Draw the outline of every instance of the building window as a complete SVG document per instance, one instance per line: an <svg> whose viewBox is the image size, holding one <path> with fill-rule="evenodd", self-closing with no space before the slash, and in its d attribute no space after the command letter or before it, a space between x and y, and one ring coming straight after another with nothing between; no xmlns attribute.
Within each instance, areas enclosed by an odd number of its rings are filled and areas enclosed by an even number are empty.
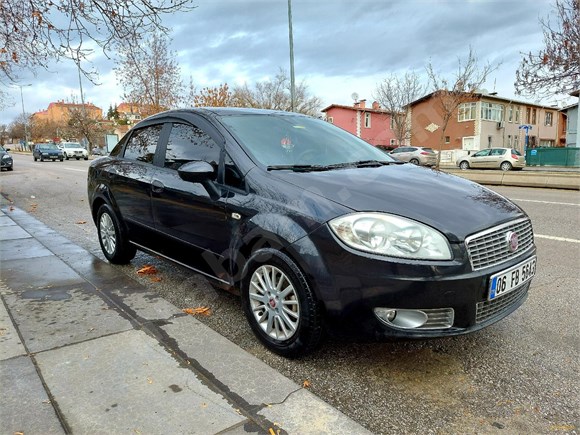
<svg viewBox="0 0 580 435"><path fill-rule="evenodd" d="M532 111L532 120L531 124L535 125L536 123L536 118L537 110L534 108Z"/></svg>
<svg viewBox="0 0 580 435"><path fill-rule="evenodd" d="M371 113L367 113L369 112L365 113L365 117L364 124L365 128L370 128L371 126Z"/></svg>
<svg viewBox="0 0 580 435"><path fill-rule="evenodd" d="M465 121L476 120L476 109L477 103L473 102L474 103L464 103L459 106L458 111L458 122Z"/></svg>
<svg viewBox="0 0 580 435"><path fill-rule="evenodd" d="M513 106L511 105L509 105L508 110L508 122L513 122Z"/></svg>
<svg viewBox="0 0 580 435"><path fill-rule="evenodd" d="M481 119L486 120L499 122L503 120L503 116L504 106L500 104L482 103L481 110Z"/></svg>
<svg viewBox="0 0 580 435"><path fill-rule="evenodd" d="M513 139L513 148L517 150L519 150L519 136L515 135Z"/></svg>
<svg viewBox="0 0 580 435"><path fill-rule="evenodd" d="M390 139L390 144L391 146L395 146L396 144L396 139Z"/></svg>
<svg viewBox="0 0 580 435"><path fill-rule="evenodd" d="M515 112L515 123L519 124L520 122L520 110L521 110L519 106L517 106Z"/></svg>
<svg viewBox="0 0 580 435"><path fill-rule="evenodd" d="M527 108L526 109L526 124L530 124L531 122L531 108L529 107Z"/></svg>
<svg viewBox="0 0 580 435"><path fill-rule="evenodd" d="M327 117L327 122L331 123L332 124L334 123L333 118L334 117Z"/></svg>
<svg viewBox="0 0 580 435"><path fill-rule="evenodd" d="M510 135L508 135L508 141L507 145L510 149L512 146L512 136Z"/></svg>
<svg viewBox="0 0 580 435"><path fill-rule="evenodd" d="M545 125L548 126L552 126L553 124L553 112L546 112L545 115Z"/></svg>
<svg viewBox="0 0 580 435"><path fill-rule="evenodd" d="M445 143L448 144L450 143L450 136L445 136Z"/></svg>
<svg viewBox="0 0 580 435"><path fill-rule="evenodd" d="M542 139L540 141L540 147L553 147L554 145L554 140Z"/></svg>
<svg viewBox="0 0 580 435"><path fill-rule="evenodd" d="M393 130L395 129L395 123L394 118L391 114L390 121L390 129Z"/></svg>

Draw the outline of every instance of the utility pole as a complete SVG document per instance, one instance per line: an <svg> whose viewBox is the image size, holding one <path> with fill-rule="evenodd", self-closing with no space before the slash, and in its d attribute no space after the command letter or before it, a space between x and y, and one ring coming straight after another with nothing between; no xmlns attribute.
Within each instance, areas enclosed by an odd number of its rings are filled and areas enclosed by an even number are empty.
<svg viewBox="0 0 580 435"><path fill-rule="evenodd" d="M289 33L290 60L290 82L291 90L290 88L291 94L291 111L294 112L295 110L295 84L294 61L293 42L292 19L291 4L291 0L288 0L288 11Z"/></svg>
<svg viewBox="0 0 580 435"><path fill-rule="evenodd" d="M31 84L27 84L25 85L17 85L20 89L21 96L22 112L22 117L24 125L24 131L25 135L24 142L25 140L23 152L24 150L25 152L28 147L28 131L27 124L28 124L25 113L23 94L22 88L24 87L31 86Z"/></svg>

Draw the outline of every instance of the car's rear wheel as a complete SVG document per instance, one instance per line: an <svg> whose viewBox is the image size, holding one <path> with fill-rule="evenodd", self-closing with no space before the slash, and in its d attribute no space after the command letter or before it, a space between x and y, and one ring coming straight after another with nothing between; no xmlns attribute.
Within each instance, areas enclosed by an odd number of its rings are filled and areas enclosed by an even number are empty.
<svg viewBox="0 0 580 435"><path fill-rule="evenodd" d="M37 157L33 157L34 161L36 162L38 160Z"/></svg>
<svg viewBox="0 0 580 435"><path fill-rule="evenodd" d="M413 158L410 160L410 164L411 163L415 165L419 165L419 160L415 158Z"/></svg>
<svg viewBox="0 0 580 435"><path fill-rule="evenodd" d="M254 333L265 346L277 354L291 358L305 355L314 350L321 341L323 330L320 304L317 300L304 275L294 262L286 255L276 250L268 248L255 252L249 261L241 285L243 310Z"/></svg>
<svg viewBox="0 0 580 435"><path fill-rule="evenodd" d="M111 263L118 264L127 264L133 259L136 253L136 247L130 244L124 228L120 223L116 215L112 209L108 204L103 204L99 209L97 216L97 228L99 241L103 252L105 256Z"/></svg>
<svg viewBox="0 0 580 435"><path fill-rule="evenodd" d="M466 161L462 161L459 166L461 170L466 170L470 168L470 166L468 162Z"/></svg>
<svg viewBox="0 0 580 435"><path fill-rule="evenodd" d="M501 163L500 168L503 171L510 171L512 168L512 164L509 162L506 161Z"/></svg>

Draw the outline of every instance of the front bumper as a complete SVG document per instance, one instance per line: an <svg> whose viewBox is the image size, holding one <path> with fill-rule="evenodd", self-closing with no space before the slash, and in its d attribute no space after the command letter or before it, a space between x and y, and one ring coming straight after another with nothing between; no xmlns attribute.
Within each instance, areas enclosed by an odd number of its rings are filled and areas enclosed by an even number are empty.
<svg viewBox="0 0 580 435"><path fill-rule="evenodd" d="M0 159L0 167L3 168L12 168L13 166L13 161L10 157L10 159Z"/></svg>
<svg viewBox="0 0 580 435"><path fill-rule="evenodd" d="M491 276L507 269L535 255L536 249L534 245L516 258L477 272L473 271L463 244L452 245L455 260L425 263L418 261L388 258L356 251L345 246L332 235L327 227L323 226L312 234L319 253L317 261L305 263L317 265L309 270L313 284L326 309L328 324L331 332L335 331L342 335L387 337L424 338L466 334L483 328L507 316L525 301L530 285L530 281L506 294L490 301L488 297ZM408 329L386 324L375 313L376 308L398 309L407 312L423 311L436 320L433 327ZM439 328L437 320L443 317L451 324Z"/></svg>

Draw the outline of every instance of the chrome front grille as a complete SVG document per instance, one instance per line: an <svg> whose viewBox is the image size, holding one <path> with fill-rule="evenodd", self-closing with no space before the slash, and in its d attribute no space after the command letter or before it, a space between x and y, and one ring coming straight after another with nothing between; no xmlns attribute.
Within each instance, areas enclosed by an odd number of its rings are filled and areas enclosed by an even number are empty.
<svg viewBox="0 0 580 435"><path fill-rule="evenodd" d="M530 248L533 244L533 232L530 220L526 218L523 218L518 220L506 223L466 238L466 245L471 264L474 271L479 270L502 263L518 256ZM507 240L507 234L514 231L518 237L518 246L516 250L512 252L509 248L509 244Z"/></svg>
<svg viewBox="0 0 580 435"><path fill-rule="evenodd" d="M519 288L511 292L492 300L477 303L476 308L476 323L481 323L497 315L525 298L528 292L531 282L527 282Z"/></svg>

